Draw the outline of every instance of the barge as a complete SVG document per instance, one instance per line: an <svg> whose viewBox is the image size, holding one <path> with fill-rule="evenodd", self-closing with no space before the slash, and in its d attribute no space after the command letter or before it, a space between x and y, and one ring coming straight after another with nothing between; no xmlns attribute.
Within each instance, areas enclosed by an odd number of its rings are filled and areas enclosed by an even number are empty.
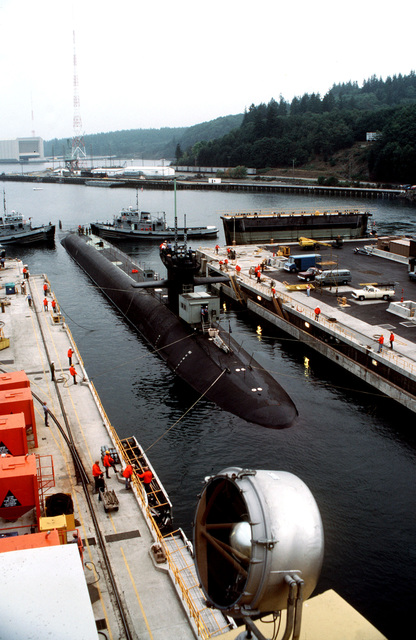
<svg viewBox="0 0 416 640"><path fill-rule="evenodd" d="M224 213L221 217L223 222L226 244L231 245L238 245L289 242L299 241L300 237L306 237L314 240L357 239L368 236L368 221L372 214L368 211L350 210L345 211L281 212L274 211L244 212L236 212Z"/></svg>

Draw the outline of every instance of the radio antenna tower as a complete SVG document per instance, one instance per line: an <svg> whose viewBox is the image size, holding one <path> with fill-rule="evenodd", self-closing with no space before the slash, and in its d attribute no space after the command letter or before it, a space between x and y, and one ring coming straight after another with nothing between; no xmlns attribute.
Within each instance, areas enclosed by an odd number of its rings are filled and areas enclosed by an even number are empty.
<svg viewBox="0 0 416 640"><path fill-rule="evenodd" d="M85 145L82 130L82 123L80 113L80 104L78 87L77 63L75 41L75 29L73 32L73 55L74 77L73 81L74 85L74 107L73 128L72 151L70 164L72 169L79 169L79 162L80 158L86 158Z"/></svg>
<svg viewBox="0 0 416 640"><path fill-rule="evenodd" d="M32 137L35 137L34 118L33 103L33 98L31 93L31 111L32 129Z"/></svg>

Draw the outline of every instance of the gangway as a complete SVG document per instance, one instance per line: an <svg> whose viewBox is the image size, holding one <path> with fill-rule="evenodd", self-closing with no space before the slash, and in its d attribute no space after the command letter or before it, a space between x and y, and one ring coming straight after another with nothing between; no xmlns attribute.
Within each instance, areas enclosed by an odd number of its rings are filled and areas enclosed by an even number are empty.
<svg viewBox="0 0 416 640"><path fill-rule="evenodd" d="M235 275L229 275L231 284L237 300L241 305L244 301L244 298L243 298L240 286Z"/></svg>

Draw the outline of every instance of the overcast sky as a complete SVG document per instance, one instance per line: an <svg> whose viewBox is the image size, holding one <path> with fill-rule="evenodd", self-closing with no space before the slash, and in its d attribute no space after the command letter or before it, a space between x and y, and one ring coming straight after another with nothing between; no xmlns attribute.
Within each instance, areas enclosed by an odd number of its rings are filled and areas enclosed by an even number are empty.
<svg viewBox="0 0 416 640"><path fill-rule="evenodd" d="M272 98L291 101L293 97L315 92L324 95L334 83L356 81L359 85L373 75L386 78L400 73L404 75L415 69L415 5L409 1L353 0L343 3L326 0L264 0L247 2L243 0L176 0L0 0L0 66L1 72L0 139L30 136L33 132L44 139L72 137L74 130L74 96L73 31L75 36L80 119L84 134L126 129L189 126L226 115L241 113L252 104L267 103Z"/></svg>

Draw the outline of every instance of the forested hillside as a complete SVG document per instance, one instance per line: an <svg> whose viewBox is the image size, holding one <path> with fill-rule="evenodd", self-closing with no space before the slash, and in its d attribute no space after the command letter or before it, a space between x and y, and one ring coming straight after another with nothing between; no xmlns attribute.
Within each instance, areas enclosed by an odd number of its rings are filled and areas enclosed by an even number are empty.
<svg viewBox="0 0 416 640"><path fill-rule="evenodd" d="M373 77L360 86L356 83L334 85L323 98L318 94L306 94L287 103L281 96L279 103L272 98L268 104L252 105L245 113L241 126L220 139L201 142L186 150L181 159L182 164L196 164L202 166L248 166L263 170L274 167L300 167L318 158L327 162L329 169L335 161L335 154L341 150L351 148L359 142L366 143L366 132L377 132L377 141L367 144L366 161L359 175L349 176L357 180L369 178L376 180L416 183L416 76L413 71L409 76L398 75L384 80Z"/></svg>
<svg viewBox="0 0 416 640"><path fill-rule="evenodd" d="M121 158L133 158L156 159L166 158L171 159L175 158L181 149L191 147L201 140L208 141L223 136L233 129L240 126L243 119L243 114L222 117L190 127L172 128L124 130L83 136L87 155L100 156L107 156L112 155ZM55 139L44 142L44 151L46 156L68 155L71 150L72 139Z"/></svg>
<svg viewBox="0 0 416 640"><path fill-rule="evenodd" d="M268 104L251 105L243 114L222 117L190 127L127 130L83 136L87 155L126 158L158 159L162 158L175 159L180 165L232 167L254 167L263 172L273 168L299 168L315 164L324 167L324 172L328 177L342 155L348 159L343 164L349 168L342 177L351 181L368 180L388 182L416 183L416 74L412 71L408 76L398 75L383 80L374 76L360 86L355 82L336 84L322 97L316 93L295 97L289 104L281 95L278 102L272 98ZM70 155L72 139L45 141L45 155ZM366 143L367 132L377 133L377 140Z"/></svg>

